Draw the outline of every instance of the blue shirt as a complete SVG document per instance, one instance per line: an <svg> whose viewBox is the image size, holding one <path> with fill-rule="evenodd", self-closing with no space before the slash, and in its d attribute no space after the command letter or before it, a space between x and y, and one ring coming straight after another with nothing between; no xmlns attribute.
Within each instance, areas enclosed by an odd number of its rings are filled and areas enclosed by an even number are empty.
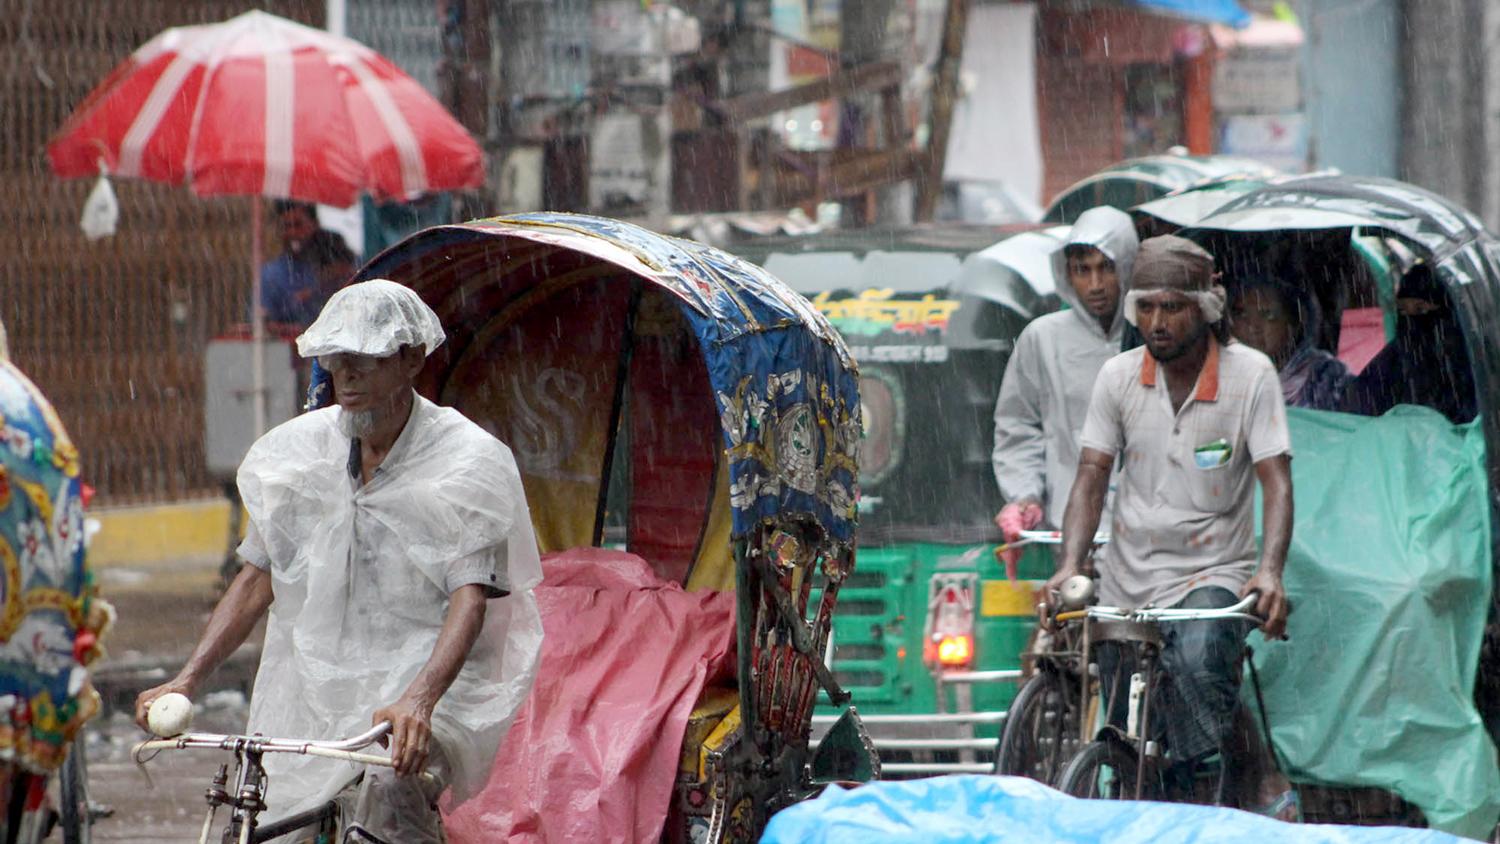
<svg viewBox="0 0 1500 844"><path fill-rule="evenodd" d="M316 273L308 263L284 254L265 262L261 269L262 290L261 301L267 322L288 323L305 327L314 321L325 303Z"/></svg>

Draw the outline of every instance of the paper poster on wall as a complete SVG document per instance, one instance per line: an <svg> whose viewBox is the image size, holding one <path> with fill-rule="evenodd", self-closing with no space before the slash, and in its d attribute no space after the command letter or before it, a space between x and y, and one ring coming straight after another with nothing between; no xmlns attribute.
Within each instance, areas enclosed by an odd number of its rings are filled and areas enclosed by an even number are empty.
<svg viewBox="0 0 1500 844"><path fill-rule="evenodd" d="M1252 158L1288 172L1297 173L1307 169L1307 131L1305 114L1300 113L1274 115L1221 115L1219 119L1220 133L1218 151L1223 154Z"/></svg>

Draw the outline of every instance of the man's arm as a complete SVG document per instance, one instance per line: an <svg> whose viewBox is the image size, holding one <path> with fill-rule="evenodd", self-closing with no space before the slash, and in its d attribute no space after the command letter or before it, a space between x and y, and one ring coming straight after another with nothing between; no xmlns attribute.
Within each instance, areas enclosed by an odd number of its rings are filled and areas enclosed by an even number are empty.
<svg viewBox="0 0 1500 844"><path fill-rule="evenodd" d="M1256 573L1241 590L1241 597L1252 591L1258 592L1257 613L1267 619L1261 628L1267 637L1274 639L1283 637L1290 608L1283 586L1282 575L1292 533L1294 506L1289 456L1282 454L1255 462L1255 470L1262 490L1263 506L1263 537L1259 566Z"/></svg>
<svg viewBox="0 0 1500 844"><path fill-rule="evenodd" d="M1071 489L1064 517L1062 554L1058 570L1047 582L1042 593L1043 600L1050 600L1052 593L1069 577L1081 573L1084 562L1100 523L1114 461L1113 454L1089 447L1083 447L1074 483Z"/></svg>
<svg viewBox="0 0 1500 844"><path fill-rule="evenodd" d="M448 611L432 654L420 672L397 701L376 711L372 717L372 724L388 721L392 723L391 756L397 773L403 775L419 773L425 769L430 749L432 712L440 699L456 678L481 630L485 619L487 597L483 585L471 584L459 588L450 595Z"/></svg>
<svg viewBox="0 0 1500 844"><path fill-rule="evenodd" d="M150 703L163 694L177 692L192 698L201 682L215 670L248 636L273 601L272 579L269 571L245 564L214 609L204 633L190 658L175 678L167 683L142 692L136 700L136 723L148 730L146 716Z"/></svg>
<svg viewBox="0 0 1500 844"><path fill-rule="evenodd" d="M1030 332L1023 332L1007 365L995 407L992 465L1002 497L1010 504L1041 503L1045 479L1045 446L1039 381L1035 372L1035 341Z"/></svg>

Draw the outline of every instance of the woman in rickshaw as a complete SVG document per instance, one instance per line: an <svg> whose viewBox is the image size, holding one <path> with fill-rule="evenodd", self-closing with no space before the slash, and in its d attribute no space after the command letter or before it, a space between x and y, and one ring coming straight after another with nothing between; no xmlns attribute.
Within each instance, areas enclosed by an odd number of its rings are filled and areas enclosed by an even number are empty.
<svg viewBox="0 0 1500 844"><path fill-rule="evenodd" d="M1229 326L1235 338L1266 354L1275 366L1282 385L1283 398L1288 406L1328 410L1341 409L1345 402L1344 394L1350 379L1347 365L1319 345L1322 322L1321 311L1316 298L1298 286L1262 275L1227 280Z"/></svg>

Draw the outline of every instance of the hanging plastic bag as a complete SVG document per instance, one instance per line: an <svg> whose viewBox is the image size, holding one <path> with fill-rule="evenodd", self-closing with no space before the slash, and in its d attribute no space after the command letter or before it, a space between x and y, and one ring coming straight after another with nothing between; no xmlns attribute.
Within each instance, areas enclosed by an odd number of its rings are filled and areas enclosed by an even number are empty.
<svg viewBox="0 0 1500 844"><path fill-rule="evenodd" d="M101 161L99 178L84 204L80 227L88 240L95 241L105 237L112 236L116 233L119 214L118 201L107 176L107 172Z"/></svg>

